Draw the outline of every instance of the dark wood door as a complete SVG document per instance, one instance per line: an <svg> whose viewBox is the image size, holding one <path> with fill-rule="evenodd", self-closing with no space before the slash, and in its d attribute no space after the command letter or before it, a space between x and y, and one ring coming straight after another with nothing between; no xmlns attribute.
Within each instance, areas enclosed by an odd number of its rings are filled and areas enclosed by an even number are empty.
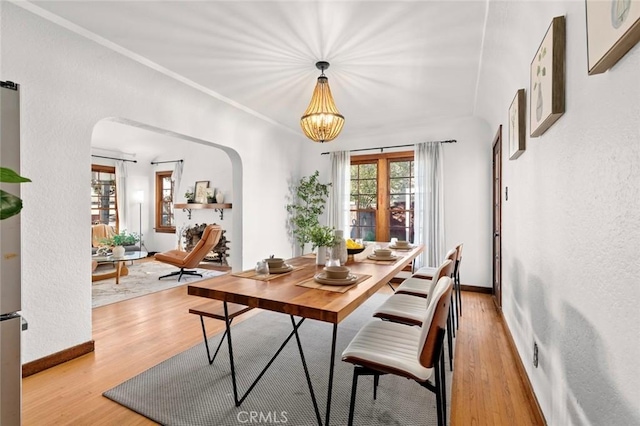
<svg viewBox="0 0 640 426"><path fill-rule="evenodd" d="M502 126L500 125L493 142L493 294L496 305L501 308L502 302L501 293L502 295L501 282L501 195L502 191L501 180L501 172L502 168L501 153L502 137L501 139Z"/></svg>

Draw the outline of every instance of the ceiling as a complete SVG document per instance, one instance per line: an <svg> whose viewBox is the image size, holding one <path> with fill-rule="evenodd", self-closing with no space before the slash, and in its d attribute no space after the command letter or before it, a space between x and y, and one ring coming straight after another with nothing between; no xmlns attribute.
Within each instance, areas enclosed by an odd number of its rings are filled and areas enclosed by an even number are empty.
<svg viewBox="0 0 640 426"><path fill-rule="evenodd" d="M33 4L159 65L214 93L216 97L238 104L301 135L299 120L307 106L319 72L314 65L317 60L328 60L332 65L326 72L338 108L345 117L345 126L340 138L372 135L383 130L387 134L416 127L424 127L424 123L473 115L485 20L486 1L299 1L37 1Z"/></svg>

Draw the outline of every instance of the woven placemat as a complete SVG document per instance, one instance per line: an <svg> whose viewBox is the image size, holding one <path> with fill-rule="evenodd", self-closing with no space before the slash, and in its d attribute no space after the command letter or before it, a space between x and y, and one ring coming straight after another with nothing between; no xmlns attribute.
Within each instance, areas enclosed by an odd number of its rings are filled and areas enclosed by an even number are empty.
<svg viewBox="0 0 640 426"><path fill-rule="evenodd" d="M356 283L346 286L338 286L322 284L316 281L312 278L296 284L298 286L335 292L343 293L347 291L360 283L365 280L371 277L371 275L361 274L354 274L357 278Z"/></svg>
<svg viewBox="0 0 640 426"><path fill-rule="evenodd" d="M293 272L304 268L304 266L298 266L287 272L281 273L271 273L268 275L258 275L254 269L244 271L237 273L230 274L237 277L248 278L257 280L268 281L275 279L279 277L284 276Z"/></svg>

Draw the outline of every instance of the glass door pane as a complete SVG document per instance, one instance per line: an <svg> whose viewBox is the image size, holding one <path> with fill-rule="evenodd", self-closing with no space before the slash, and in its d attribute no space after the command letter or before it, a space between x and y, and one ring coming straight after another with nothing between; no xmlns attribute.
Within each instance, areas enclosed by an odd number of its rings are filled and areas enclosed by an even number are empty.
<svg viewBox="0 0 640 426"><path fill-rule="evenodd" d="M388 224L390 238L412 241L414 228L413 215L414 205L413 160L389 160L389 193L388 197L389 203L388 207L390 211Z"/></svg>
<svg viewBox="0 0 640 426"><path fill-rule="evenodd" d="M117 225L116 198L116 180L114 168L105 166L92 166L91 197L91 220L92 224L96 224L100 223L109 225L116 229Z"/></svg>
<svg viewBox="0 0 640 426"><path fill-rule="evenodd" d="M374 241L376 237L376 233L375 229L376 225L377 200L378 186L377 182L378 172L376 163L351 164L351 204L350 208L351 212L351 238L362 238L368 241Z"/></svg>

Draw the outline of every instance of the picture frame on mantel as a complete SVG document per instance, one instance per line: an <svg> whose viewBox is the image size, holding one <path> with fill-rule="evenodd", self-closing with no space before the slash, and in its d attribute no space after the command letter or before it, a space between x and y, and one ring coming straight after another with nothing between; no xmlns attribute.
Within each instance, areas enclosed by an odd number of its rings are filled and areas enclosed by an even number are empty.
<svg viewBox="0 0 640 426"><path fill-rule="evenodd" d="M565 113L565 62L566 40L566 25L564 16L560 16L553 19L531 63L530 75L529 110L530 133L531 137L537 137L541 135L548 129Z"/></svg>
<svg viewBox="0 0 640 426"><path fill-rule="evenodd" d="M524 152L526 148L526 141L525 108L525 89L518 89L509 109L508 135L509 147L509 159L514 160L521 156Z"/></svg>
<svg viewBox="0 0 640 426"><path fill-rule="evenodd" d="M209 181L196 181L194 193L194 198L196 203L200 203L205 204L207 203L207 189L209 186Z"/></svg>
<svg viewBox="0 0 640 426"><path fill-rule="evenodd" d="M593 75L605 72L612 67L636 44L640 41L640 1L634 0L613 1L591 0L585 0L587 41L588 74Z"/></svg>

